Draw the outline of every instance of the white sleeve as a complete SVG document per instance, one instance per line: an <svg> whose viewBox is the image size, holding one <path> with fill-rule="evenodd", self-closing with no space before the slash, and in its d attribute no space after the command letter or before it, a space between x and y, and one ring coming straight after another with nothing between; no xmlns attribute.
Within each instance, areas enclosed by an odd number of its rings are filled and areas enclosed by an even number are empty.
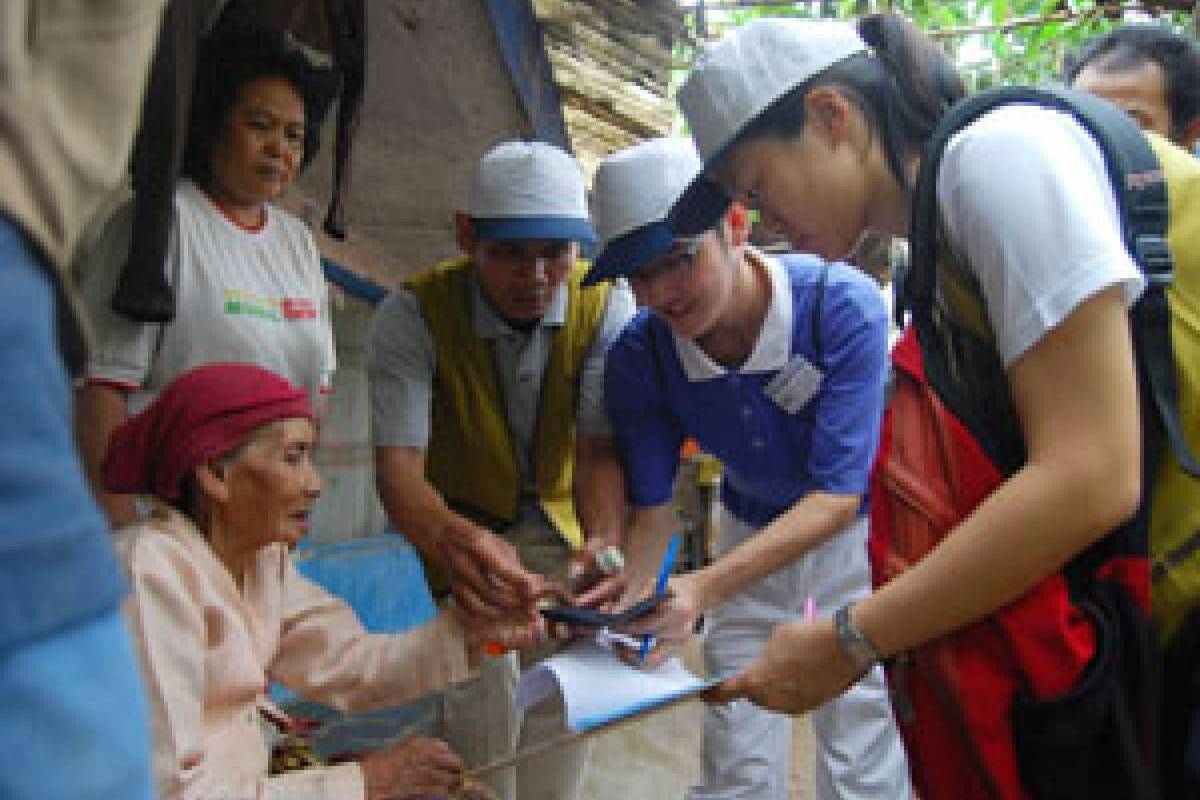
<svg viewBox="0 0 1200 800"><path fill-rule="evenodd" d="M937 179L937 198L950 246L967 261L980 282L1001 357L1007 367L1088 298L1107 287L1121 285L1127 303L1134 303L1145 283L1122 241L1117 207L1099 147L1088 133L1066 113L1025 105L1005 107L989 113L959 133L948 144Z"/></svg>

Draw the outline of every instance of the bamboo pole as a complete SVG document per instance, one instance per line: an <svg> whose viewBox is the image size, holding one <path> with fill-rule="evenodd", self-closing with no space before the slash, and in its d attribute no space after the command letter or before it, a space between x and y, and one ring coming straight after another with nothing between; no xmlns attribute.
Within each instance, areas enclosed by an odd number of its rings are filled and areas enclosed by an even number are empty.
<svg viewBox="0 0 1200 800"><path fill-rule="evenodd" d="M500 769L506 768L579 739L615 730L642 719L646 716L655 714L683 703L701 698L701 691L693 691L678 696L660 704L628 716L609 721L585 731L566 731L534 744L516 752L476 768L466 771L464 778L472 780L476 780Z"/></svg>

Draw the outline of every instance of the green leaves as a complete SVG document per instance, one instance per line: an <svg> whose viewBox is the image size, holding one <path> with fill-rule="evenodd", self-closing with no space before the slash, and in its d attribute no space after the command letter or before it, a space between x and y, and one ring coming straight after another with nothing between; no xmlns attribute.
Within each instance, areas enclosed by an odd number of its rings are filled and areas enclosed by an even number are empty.
<svg viewBox="0 0 1200 800"><path fill-rule="evenodd" d="M707 9L704 15L707 35L714 36L757 17L816 17L824 10L844 19L891 9L903 15L928 32L955 58L972 88L1004 84L1039 84L1059 78L1063 56L1081 46L1086 40L1121 23L1122 15L1136 12L1113 12L1115 0L949 0L826 0L822 2L798 2L748 6L734 9ZM1177 9L1155 11L1152 15L1180 30L1191 30L1191 14ZM692 59L691 46L683 46L677 54L683 66ZM1135 18L1143 21L1152 14L1142 9ZM689 14L689 24L695 32L695 12ZM721 0L707 0L710 5L721 4ZM953 31L953 36L938 33Z"/></svg>

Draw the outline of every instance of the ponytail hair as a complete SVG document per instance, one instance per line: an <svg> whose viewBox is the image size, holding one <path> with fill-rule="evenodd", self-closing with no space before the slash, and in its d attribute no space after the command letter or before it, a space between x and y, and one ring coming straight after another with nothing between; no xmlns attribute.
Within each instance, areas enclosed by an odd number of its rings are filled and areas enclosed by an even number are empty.
<svg viewBox="0 0 1200 800"><path fill-rule="evenodd" d="M804 98L811 89L820 86L834 86L841 90L866 116L871 131L879 136L890 168L900 186L910 188L905 164L909 157L919 154L946 110L966 95L965 86L948 55L909 21L895 14L874 14L859 19L858 32L871 51L857 54L835 64L784 94L743 128L732 144L764 138L792 138L800 133L805 124Z"/></svg>

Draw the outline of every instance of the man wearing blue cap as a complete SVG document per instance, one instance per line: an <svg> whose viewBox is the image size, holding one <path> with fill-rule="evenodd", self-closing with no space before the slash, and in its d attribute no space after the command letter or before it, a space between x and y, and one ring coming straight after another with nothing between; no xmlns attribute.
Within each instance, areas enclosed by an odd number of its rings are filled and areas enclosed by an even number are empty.
<svg viewBox="0 0 1200 800"><path fill-rule="evenodd" d="M622 473L613 449L602 399L604 353L634 310L628 289L580 286L587 266L579 260L580 246L595 241L586 206L583 176L575 159L555 146L536 142L505 142L487 151L477 167L469 210L454 218L461 257L439 264L391 295L377 313L370 339L369 369L378 491L390 519L423 553L433 589L450 593L461 607L476 615L519 618L533 613L535 597L545 588L545 578L583 571L601 550L620 543L624 506ZM545 703L520 719L511 707L518 660L510 653L490 660L478 680L446 694L442 734L470 765L507 755L517 742L536 742L562 730L561 707ZM589 748L582 741L494 774L492 784L505 800L569 800L578 795ZM576 598L577 603L593 603L617 589L615 580L606 580Z"/></svg>
<svg viewBox="0 0 1200 800"><path fill-rule="evenodd" d="M713 564L671 580L669 598L655 615L626 632L653 634L658 641L646 664L655 665L686 641L700 614L706 615L705 653L711 675L732 674L758 656L776 624L832 611L869 593L864 493L879 431L886 367L887 315L873 280L846 265L793 254L776 260L748 246L749 214L735 203L706 232L680 239L666 222L671 208L701 173L701 161L690 141L664 138L637 145L602 162L596 177L593 211L602 247L587 283L626 275L643 309L609 350L604 395L627 476L627 493L634 510L629 541L640 543L629 567L630 594L643 595L657 554L641 542L663 542L675 525L670 496L680 443L690 436L725 465ZM907 768L880 669L876 666L845 694L812 712L817 747L816 796L822 800L870 798L894 800L911 796ZM704 783L688 795L694 800L785 800L789 795L791 720L743 701L706 707L704 731Z"/></svg>

